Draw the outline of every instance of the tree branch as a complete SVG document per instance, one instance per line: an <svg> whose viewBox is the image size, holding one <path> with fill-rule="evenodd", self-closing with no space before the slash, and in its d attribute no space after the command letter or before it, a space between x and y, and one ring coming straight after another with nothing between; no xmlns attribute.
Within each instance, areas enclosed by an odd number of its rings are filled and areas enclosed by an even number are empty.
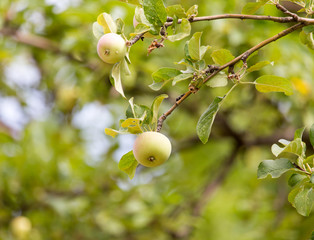
<svg viewBox="0 0 314 240"><path fill-rule="evenodd" d="M242 60L243 61L245 61L249 55L272 42L277 40L301 28L306 25L302 22L301 22L290 27L277 34L274 36L263 41L251 48L229 62L224 65L223 65L216 69L210 75L204 79L203 84L210 80L213 77L221 71L228 67L233 66L238 62ZM181 98L175 102L173 106L158 119L157 130L158 131L160 131L162 127L163 123L170 114L186 99L191 95L192 91L190 90L183 94Z"/></svg>

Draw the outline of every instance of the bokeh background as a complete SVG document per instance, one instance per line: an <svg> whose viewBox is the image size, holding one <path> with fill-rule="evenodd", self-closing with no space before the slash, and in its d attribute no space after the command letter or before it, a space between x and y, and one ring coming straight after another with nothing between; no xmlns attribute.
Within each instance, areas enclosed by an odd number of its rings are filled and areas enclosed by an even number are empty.
<svg viewBox="0 0 314 240"><path fill-rule="evenodd" d="M109 79L111 66L101 62L96 53L97 42L92 33L92 24L100 13L107 12L115 19L119 17L124 20L126 37L134 30L132 24L135 7L116 0L0 0L0 239L6 240L21 239L42 240L55 239L73 240L120 239L142 240L151 239L166 240L170 239L273 240L308 240L314 227L314 214L307 217L300 216L286 199L290 189L287 183L289 173L277 179L256 180L257 165L264 159L272 159L270 147L281 138L293 139L294 129L314 123L314 69L313 52L300 43L298 31L265 47L252 59L252 63L267 60L274 64L247 76L246 81L253 81L262 74L278 75L290 79L294 85L294 95L288 97L280 93L260 94L251 86L239 86L225 102L214 123L212 134L208 143L204 145L197 139L195 129L198 118L216 96L223 96L231 86L220 88L204 88L185 102L166 120L162 130L172 141L173 153L168 161L160 167L152 169L139 167L133 180L118 169L118 162L121 156L132 149L135 135L123 135L114 139L104 134L104 127L117 128L129 104L111 87ZM130 51L132 76L124 79L125 93L128 98L133 96L135 103L150 106L153 98L162 93L168 94L170 98L163 102L161 112L166 111L187 88L187 83L181 83L173 87L169 85L155 93L147 86L152 83L151 73L162 67L178 67L174 64L184 57L183 48L188 38L175 43L165 42L166 47L154 51L147 57L147 50L151 40L138 41ZM223 48L229 49L235 56L291 25L269 22L232 20L192 23L192 32L203 31L202 44L212 46L212 50ZM247 0L183 0L165 0L166 5L181 4L187 9L194 4L199 4L199 16L229 13L240 13ZM23 215L23 223L32 226L28 234L18 234L13 220ZM274 6L266 5L258 14L284 16ZM207 63L212 64L209 51L206 56ZM307 131L304 140L308 142Z"/></svg>

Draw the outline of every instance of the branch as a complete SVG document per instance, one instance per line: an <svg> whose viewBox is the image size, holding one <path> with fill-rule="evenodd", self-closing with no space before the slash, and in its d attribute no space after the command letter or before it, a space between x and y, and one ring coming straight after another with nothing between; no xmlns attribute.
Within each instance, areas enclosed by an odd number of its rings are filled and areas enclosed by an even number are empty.
<svg viewBox="0 0 314 240"><path fill-rule="evenodd" d="M278 3L275 4L277 8L278 9L283 12L283 13L288 15L292 17L295 21L299 21L300 17L296 14L291 12L282 5Z"/></svg>
<svg viewBox="0 0 314 240"><path fill-rule="evenodd" d="M146 32L149 32L147 31L145 32L144 32L135 36L134 38L129 41L126 42L126 44L128 47L133 45L134 44L143 37Z"/></svg>
<svg viewBox="0 0 314 240"><path fill-rule="evenodd" d="M214 70L209 76L204 79L203 83L205 83L208 81L217 74L224 69L228 67L233 66L238 62L242 60L242 61L246 61L249 55L272 42L277 40L305 26L305 24L301 22L301 23L296 24L291 27L286 29L272 37L265 40L248 50L224 65ZM157 130L158 131L160 131L162 127L163 123L170 114L186 99L191 95L192 91L190 90L185 93L177 100L176 101L173 106L158 119Z"/></svg>

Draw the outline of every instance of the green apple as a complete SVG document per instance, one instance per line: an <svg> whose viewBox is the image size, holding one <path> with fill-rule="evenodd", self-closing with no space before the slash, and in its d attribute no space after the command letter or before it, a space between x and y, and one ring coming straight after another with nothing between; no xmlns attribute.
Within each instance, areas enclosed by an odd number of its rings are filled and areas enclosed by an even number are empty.
<svg viewBox="0 0 314 240"><path fill-rule="evenodd" d="M168 138L164 135L158 132L145 132L140 134L135 141L133 148L133 153L137 161L144 166L149 167L155 167L160 165L166 161L169 157L171 153L171 144Z"/></svg>
<svg viewBox="0 0 314 240"><path fill-rule="evenodd" d="M100 38L97 45L97 52L99 56L103 61L107 63L112 64L116 63L122 60L126 54L127 50L126 42L125 41L120 35L113 33L107 33Z"/></svg>

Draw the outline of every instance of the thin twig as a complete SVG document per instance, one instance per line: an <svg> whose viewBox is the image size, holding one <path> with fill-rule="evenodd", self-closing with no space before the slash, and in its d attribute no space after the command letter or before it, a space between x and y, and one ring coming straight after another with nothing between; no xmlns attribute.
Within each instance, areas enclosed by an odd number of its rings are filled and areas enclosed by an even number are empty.
<svg viewBox="0 0 314 240"><path fill-rule="evenodd" d="M143 37L146 32L149 32L147 31L142 33L141 33L137 35L129 41L126 42L127 47L128 46L132 46L134 44Z"/></svg>
<svg viewBox="0 0 314 240"><path fill-rule="evenodd" d="M283 13L288 15L292 17L295 21L300 21L299 19L301 18L296 14L291 12L282 5L278 3L275 4L277 8L278 9L283 12Z"/></svg>

